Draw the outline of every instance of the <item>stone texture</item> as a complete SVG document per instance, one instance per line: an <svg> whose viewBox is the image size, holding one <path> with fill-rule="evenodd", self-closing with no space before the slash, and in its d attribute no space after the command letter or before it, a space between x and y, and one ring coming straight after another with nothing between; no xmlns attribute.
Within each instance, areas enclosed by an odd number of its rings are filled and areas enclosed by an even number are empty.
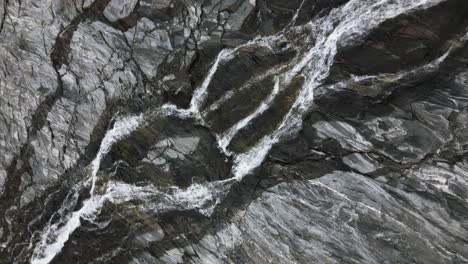
<svg viewBox="0 0 468 264"><path fill-rule="evenodd" d="M130 15L130 14L134 9L136 5L138 2L138 0L130 0L132 1L124 0L111 0L110 2L105 9L103 14L110 22L114 22L120 19L122 19Z"/></svg>

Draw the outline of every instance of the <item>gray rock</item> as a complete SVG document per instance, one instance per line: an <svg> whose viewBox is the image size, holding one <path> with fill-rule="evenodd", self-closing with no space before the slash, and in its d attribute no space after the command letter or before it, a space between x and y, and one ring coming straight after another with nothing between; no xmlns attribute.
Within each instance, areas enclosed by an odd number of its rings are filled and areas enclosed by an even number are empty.
<svg viewBox="0 0 468 264"><path fill-rule="evenodd" d="M4 189L7 176L6 170L2 169L0 171L0 193L4 193L3 192Z"/></svg>
<svg viewBox="0 0 468 264"><path fill-rule="evenodd" d="M138 2L138 0L111 0L107 6L104 11L104 15L110 22L114 22L118 20L126 17L130 15L133 11L135 7Z"/></svg>
<svg viewBox="0 0 468 264"><path fill-rule="evenodd" d="M345 173L338 171L315 180L280 184L264 193L246 208L239 220L214 234L205 236L199 243L193 246L198 252L189 263L230 262L233 255L244 256L241 261L249 263L269 263L273 262L292 263L307 263L311 261L335 263L391 263L398 261L405 263L421 262L426 263L451 263L466 259L468 253L461 244L454 246L452 241L460 241L467 233L466 227L459 226L447 218L449 211L441 208L439 204L411 193L402 191L372 180L359 174ZM401 259L407 254L412 255L411 259ZM173 258L166 263L176 263ZM294 240L290 235L295 233ZM432 213L426 214L429 209Z"/></svg>
<svg viewBox="0 0 468 264"><path fill-rule="evenodd" d="M158 224L154 224L154 225L148 227L140 231L142 234L138 236L134 239L134 243L138 244L143 247L147 247L150 243L159 241L163 239L164 237L164 232Z"/></svg>
<svg viewBox="0 0 468 264"><path fill-rule="evenodd" d="M354 153L352 154L344 157L343 159L343 163L363 174L367 174L373 172L382 167L380 164L367 155L358 153Z"/></svg>
<svg viewBox="0 0 468 264"><path fill-rule="evenodd" d="M157 74L157 67L163 62L166 57L173 49L170 37L166 30L157 29L152 21L143 17L137 24L137 26L126 32L126 36L131 46L131 51L134 58L148 79L154 78Z"/></svg>

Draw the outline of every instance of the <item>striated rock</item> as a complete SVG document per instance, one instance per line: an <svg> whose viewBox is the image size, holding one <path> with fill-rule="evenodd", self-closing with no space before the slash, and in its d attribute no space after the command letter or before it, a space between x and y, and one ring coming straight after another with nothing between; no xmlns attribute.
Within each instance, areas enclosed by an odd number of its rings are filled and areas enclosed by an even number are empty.
<svg viewBox="0 0 468 264"><path fill-rule="evenodd" d="M382 167L380 164L369 156L365 154L355 153L354 153L347 156L343 157L343 163L346 165L362 174L366 174L374 172Z"/></svg>
<svg viewBox="0 0 468 264"><path fill-rule="evenodd" d="M148 79L151 79L156 76L157 72L156 71L158 67L163 61L166 55L167 55L173 50L171 41L167 31L158 29L155 26L153 22L145 18L142 18L135 27L129 30L125 33L128 43L130 43L132 55L135 60Z"/></svg>
<svg viewBox="0 0 468 264"><path fill-rule="evenodd" d="M104 15L110 22L114 22L120 19L122 19L130 15L130 14L135 8L138 2L138 0L125 1L123 0L111 0L104 10Z"/></svg>

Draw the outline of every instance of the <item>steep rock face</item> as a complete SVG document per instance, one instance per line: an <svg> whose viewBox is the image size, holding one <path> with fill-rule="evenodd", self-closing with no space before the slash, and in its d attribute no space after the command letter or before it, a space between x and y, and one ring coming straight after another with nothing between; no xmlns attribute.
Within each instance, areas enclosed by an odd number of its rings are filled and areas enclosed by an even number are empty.
<svg viewBox="0 0 468 264"><path fill-rule="evenodd" d="M117 0L18 1L4 0L0 6L0 263L468 263L468 158L468 2L461 0L333 0L264 1L240 0L123 1Z"/></svg>

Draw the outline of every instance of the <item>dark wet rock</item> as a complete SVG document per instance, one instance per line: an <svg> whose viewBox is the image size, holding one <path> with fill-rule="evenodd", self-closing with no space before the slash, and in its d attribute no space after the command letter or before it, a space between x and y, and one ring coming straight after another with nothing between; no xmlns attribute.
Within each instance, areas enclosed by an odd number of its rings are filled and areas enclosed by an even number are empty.
<svg viewBox="0 0 468 264"><path fill-rule="evenodd" d="M231 91L231 97L224 99L224 96L218 99L224 101L221 105L216 102L206 109L206 113L204 119L214 131L219 133L227 130L238 122L244 117L255 110L258 105L272 92L275 82L271 76L261 80L254 80L253 82L242 85L237 91ZM245 98L249 98L249 102L244 104Z"/></svg>
<svg viewBox="0 0 468 264"><path fill-rule="evenodd" d="M394 73L398 71L426 63L439 57L450 47L452 38L456 38L465 33L465 30L468 25L467 14L467 2L460 0L451 0L443 3L433 8L408 15L404 15L385 22L354 47L344 49L336 56L336 64L333 71L342 72L346 74L363 75L370 75L386 73Z"/></svg>
<svg viewBox="0 0 468 264"><path fill-rule="evenodd" d="M115 164L115 175L118 179L133 183L138 182L148 181L158 185L166 186L174 184L185 187L195 182L214 181L230 177L230 171L229 160L222 155L216 145L216 141L212 134L205 128L194 125L194 120L184 120L168 117L159 117L150 122L147 126L140 127L127 138L115 144L105 163Z"/></svg>
<svg viewBox="0 0 468 264"><path fill-rule="evenodd" d="M257 2L256 12L250 15L244 26L243 30L248 33L253 34L270 35L282 30L287 27L304 24L310 21L314 18L321 15L334 8L347 2L349 0L299 0L287 1L275 0L271 1L263 0Z"/></svg>
<svg viewBox="0 0 468 264"><path fill-rule="evenodd" d="M274 78L275 74L279 74L287 61L291 59L294 54L293 51L286 50L279 53L274 53L270 48L264 47L247 46L235 52L236 59L225 62L221 62L208 88L209 95L203 108L204 114L204 119L215 133L222 133L250 114L264 101L274 92L276 80ZM229 74L229 72L236 72L236 74Z"/></svg>
<svg viewBox="0 0 468 264"><path fill-rule="evenodd" d="M278 127L297 97L298 91L303 85L303 77L295 77L288 86L278 93L277 97L271 102L271 107L262 113L250 124L236 134L229 146L229 148L236 152L245 152L264 136ZM281 81L279 79L280 84L281 86Z"/></svg>
<svg viewBox="0 0 468 264"><path fill-rule="evenodd" d="M235 51L234 54L229 53L230 56L235 56L235 59L226 58L227 61L222 61L218 67L218 69L208 87L208 97L205 106L209 106L217 100L227 91L239 89L245 82L265 73L273 67L277 67L281 64L284 64L290 60L294 55L294 51L289 50L286 45L284 51L276 52L270 47L258 46L254 44L245 46ZM230 74L235 72L237 74Z"/></svg>

